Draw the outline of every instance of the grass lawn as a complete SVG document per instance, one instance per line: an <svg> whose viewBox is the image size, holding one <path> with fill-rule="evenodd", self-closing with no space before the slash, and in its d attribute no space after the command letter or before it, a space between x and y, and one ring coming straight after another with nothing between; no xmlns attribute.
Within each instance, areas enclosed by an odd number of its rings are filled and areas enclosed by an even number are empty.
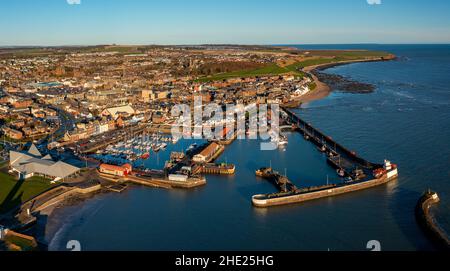
<svg viewBox="0 0 450 271"><path fill-rule="evenodd" d="M0 166L1 170L0 171L0 213L7 211L22 203L47 190L56 184L50 184L50 180L45 178L36 176L28 179L24 181L18 181L14 179L14 177L6 173L4 168L7 164L3 162Z"/></svg>
<svg viewBox="0 0 450 271"><path fill-rule="evenodd" d="M233 78L243 78L247 77L266 76L270 76L283 74L291 72L295 72L299 76L303 76L303 74L287 68L285 67L281 67L274 63L273 63L261 68L249 70L243 70L226 73L222 73L207 77L200 78L195 81L199 82L203 82L216 81Z"/></svg>
<svg viewBox="0 0 450 271"><path fill-rule="evenodd" d="M286 68L293 70L301 69L305 67L318 65L332 63L339 61L342 61L338 59L326 58L318 58L316 59L310 59L295 63L288 66Z"/></svg>
<svg viewBox="0 0 450 271"><path fill-rule="evenodd" d="M286 68L293 70L301 69L309 66L313 66L325 64L329 64L344 61L359 60L363 60L369 58L382 57L386 57L390 54L385 52L369 51L341 51L343 52L335 53L330 56L326 56L318 57L309 59L289 65Z"/></svg>

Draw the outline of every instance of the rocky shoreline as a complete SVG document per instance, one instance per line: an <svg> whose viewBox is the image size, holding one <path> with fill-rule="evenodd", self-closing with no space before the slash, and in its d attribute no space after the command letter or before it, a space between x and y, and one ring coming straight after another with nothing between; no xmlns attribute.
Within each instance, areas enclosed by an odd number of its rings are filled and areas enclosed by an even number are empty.
<svg viewBox="0 0 450 271"><path fill-rule="evenodd" d="M350 93L359 94L368 94L375 91L375 86L371 84L363 83L338 75L330 74L323 72L327 69L338 66L356 63L358 63L388 61L396 60L398 58L394 55L390 55L386 57L357 60L344 61L333 63L323 64L305 67L302 71L310 75L316 84L317 88L298 100L305 103L324 98L328 96L333 91L337 90Z"/></svg>
<svg viewBox="0 0 450 271"><path fill-rule="evenodd" d="M324 73L321 69L317 69L311 72L318 78L318 80L326 84L330 87L332 91L339 91L348 93L359 94L367 94L371 93L375 91L375 86L371 84L359 82L345 77L340 75Z"/></svg>

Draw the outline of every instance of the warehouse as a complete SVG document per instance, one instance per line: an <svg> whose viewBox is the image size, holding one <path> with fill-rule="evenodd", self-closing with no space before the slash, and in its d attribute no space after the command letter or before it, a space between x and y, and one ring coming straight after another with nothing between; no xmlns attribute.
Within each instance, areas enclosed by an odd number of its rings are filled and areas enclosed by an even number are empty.
<svg viewBox="0 0 450 271"><path fill-rule="evenodd" d="M219 150L221 146L218 144L214 142L213 142L209 145L203 150L198 154L197 154L193 157L193 161L197 163L206 163L211 161L211 160L214 156Z"/></svg>
<svg viewBox="0 0 450 271"><path fill-rule="evenodd" d="M119 176L121 177L129 175L132 171L132 166L129 164L125 164L121 166L112 165L108 164L101 164L99 168L100 173L102 173L110 175Z"/></svg>

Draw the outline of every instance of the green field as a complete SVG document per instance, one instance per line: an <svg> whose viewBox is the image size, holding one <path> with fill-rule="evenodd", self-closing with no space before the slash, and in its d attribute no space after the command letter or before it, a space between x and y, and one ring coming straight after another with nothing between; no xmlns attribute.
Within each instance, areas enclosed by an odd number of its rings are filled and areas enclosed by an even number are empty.
<svg viewBox="0 0 450 271"><path fill-rule="evenodd" d="M268 64L267 66L261 68L249 70L243 70L225 73L221 73L214 75L197 79L196 82L202 82L219 81L232 78L242 78L260 76L270 76L288 73L292 73L302 77L306 75L300 70L306 67L311 66L334 63L342 61L363 60L367 58L382 57L387 57L390 53L382 52L360 50L362 51L311 51L310 53L311 59L309 59L289 65L285 67L281 67L275 63Z"/></svg>
<svg viewBox="0 0 450 271"><path fill-rule="evenodd" d="M299 76L303 76L304 74L300 72L290 69L287 67L281 67L274 63L273 63L261 68L249 70L245 70L237 71L226 73L222 73L207 77L200 78L195 81L199 82L203 82L218 81L226 79L235 78L241 78L261 76L270 76L283 74L287 73L292 72Z"/></svg>
<svg viewBox="0 0 450 271"><path fill-rule="evenodd" d="M339 59L321 58L317 59L311 59L295 63L288 66L286 67L292 70L295 70L305 68L305 67L318 65L332 63L340 61Z"/></svg>
<svg viewBox="0 0 450 271"><path fill-rule="evenodd" d="M325 52L317 53L323 58L316 56L314 52L313 54L316 58L309 59L287 66L288 69L296 70L311 66L326 64L330 64L343 61L348 61L363 60L368 58L385 57L389 56L389 53L384 52L370 51L342 51L334 54Z"/></svg>
<svg viewBox="0 0 450 271"><path fill-rule="evenodd" d="M14 177L6 173L5 170L6 163L2 163L0 166L0 213L7 211L30 199L54 186L55 185L50 184L50 180L45 178L36 176L28 179L24 181L18 181L14 179Z"/></svg>

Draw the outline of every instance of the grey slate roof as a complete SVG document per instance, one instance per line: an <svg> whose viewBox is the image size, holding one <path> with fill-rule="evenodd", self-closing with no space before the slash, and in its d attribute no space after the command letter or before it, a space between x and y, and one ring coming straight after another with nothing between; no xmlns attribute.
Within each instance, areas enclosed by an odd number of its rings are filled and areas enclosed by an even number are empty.
<svg viewBox="0 0 450 271"><path fill-rule="evenodd" d="M42 156L38 149L37 148L34 144L32 144L28 151L28 153L35 156L40 157Z"/></svg>
<svg viewBox="0 0 450 271"><path fill-rule="evenodd" d="M32 173L41 174L58 178L64 178L69 176L79 171L81 169L61 161L54 162L48 154L43 159L40 153L34 145L32 145L27 153L22 152L10 151L10 165L11 167L25 175Z"/></svg>

